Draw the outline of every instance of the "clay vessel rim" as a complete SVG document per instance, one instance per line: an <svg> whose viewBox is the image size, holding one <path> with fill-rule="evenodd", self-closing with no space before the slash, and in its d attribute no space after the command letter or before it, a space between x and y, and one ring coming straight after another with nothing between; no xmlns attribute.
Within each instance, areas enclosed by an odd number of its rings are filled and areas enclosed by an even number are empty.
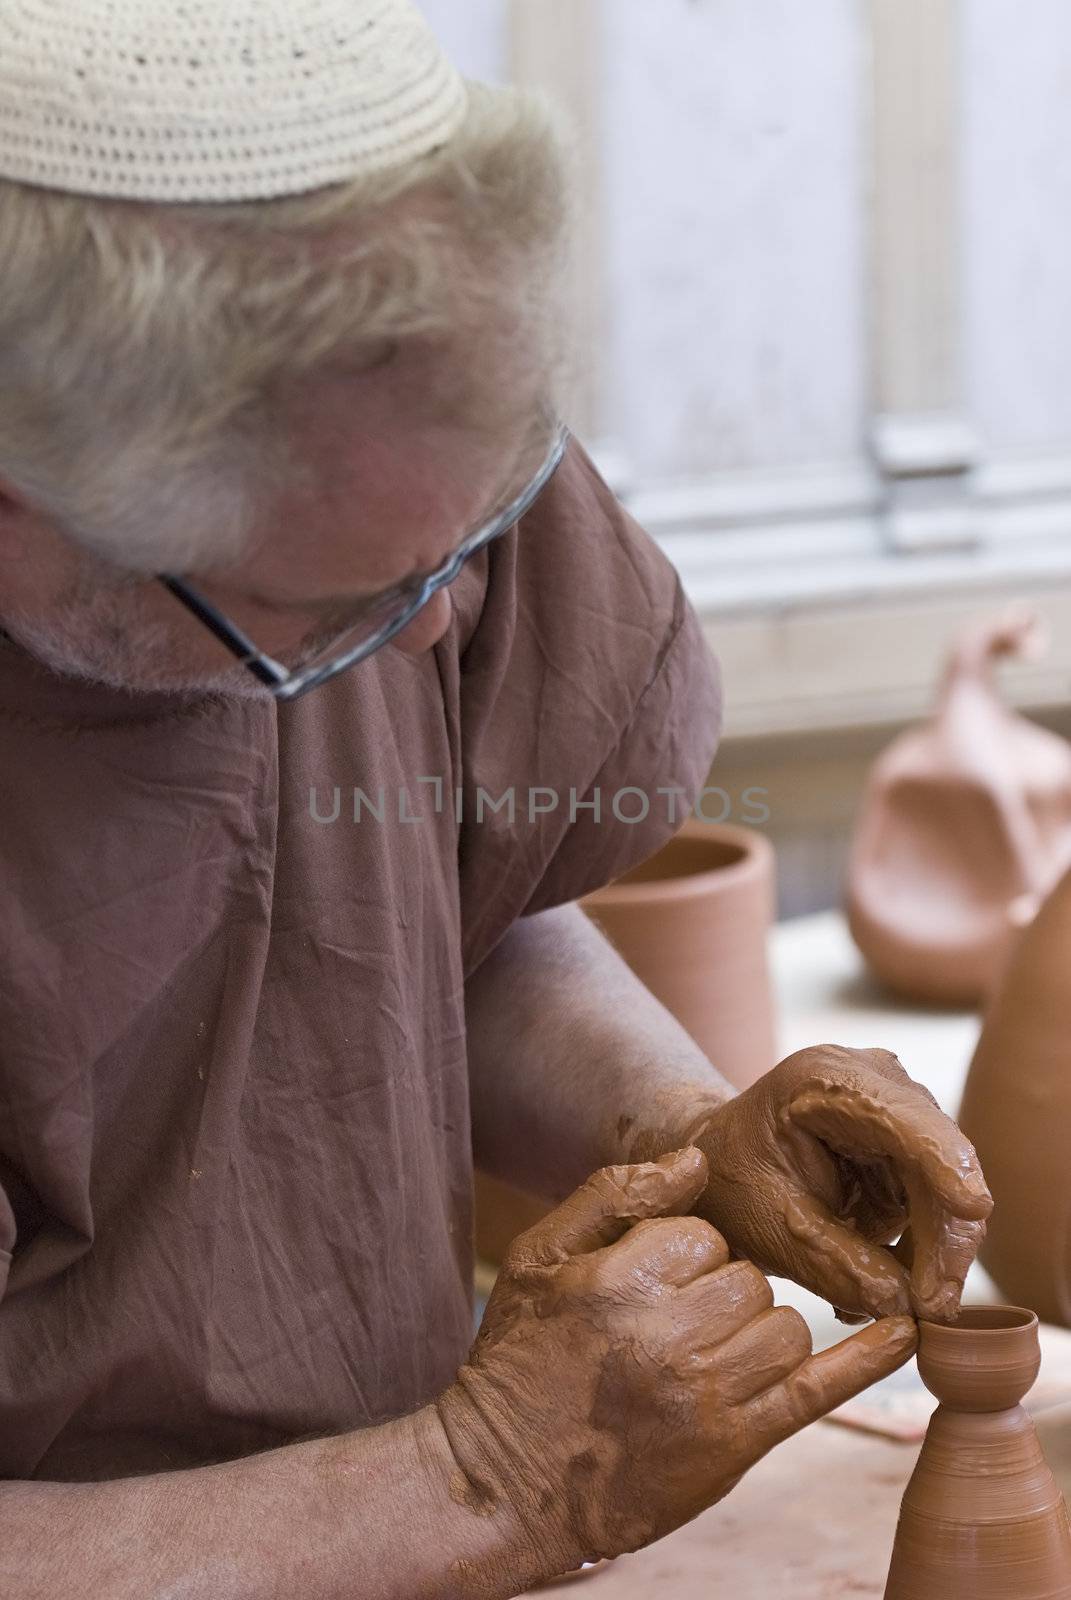
<svg viewBox="0 0 1071 1600"><path fill-rule="evenodd" d="M705 897L714 886L725 889L764 875L772 863L773 853L771 842L757 830L734 824L708 823L691 818L661 849L668 850L678 839L701 843L704 839L713 843L738 847L742 853L740 859L706 869L634 883L618 881L592 892L583 902L595 907L637 904L664 899L669 894L676 898Z"/></svg>
<svg viewBox="0 0 1071 1600"><path fill-rule="evenodd" d="M920 1324L920 1336L927 1339L956 1340L962 1337L983 1338L990 1336L1005 1336L1011 1333L1029 1333L1039 1326L1038 1314L1026 1307L999 1305L965 1306L954 1324L942 1324L925 1321ZM990 1324L973 1322L973 1316L1003 1318Z"/></svg>

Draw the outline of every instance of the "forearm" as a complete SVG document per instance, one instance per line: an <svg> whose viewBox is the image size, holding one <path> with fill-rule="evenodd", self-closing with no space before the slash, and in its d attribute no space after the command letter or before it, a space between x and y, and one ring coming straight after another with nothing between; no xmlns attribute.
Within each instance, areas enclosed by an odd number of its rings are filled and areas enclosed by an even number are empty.
<svg viewBox="0 0 1071 1600"><path fill-rule="evenodd" d="M554 1200L564 1196L598 1167L618 1162L643 1160L680 1146L733 1091L672 1016L646 990L578 906L569 906L520 921L470 981L466 992L475 1159L484 1171Z"/></svg>
<svg viewBox="0 0 1071 1600"><path fill-rule="evenodd" d="M219 1466L94 1484L0 1482L0 1591L7 1600L229 1600L470 1600L503 1600L524 1588L534 1574L523 1543L504 1509L466 1504L465 1487L434 1406L385 1426L287 1447Z"/></svg>

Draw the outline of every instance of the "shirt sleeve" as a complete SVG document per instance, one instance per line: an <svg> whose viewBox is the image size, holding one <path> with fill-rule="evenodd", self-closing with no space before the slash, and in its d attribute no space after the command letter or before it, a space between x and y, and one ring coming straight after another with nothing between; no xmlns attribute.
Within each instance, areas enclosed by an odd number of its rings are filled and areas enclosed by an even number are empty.
<svg viewBox="0 0 1071 1600"><path fill-rule="evenodd" d="M683 824L707 778L721 728L720 674L671 563L613 495L580 445L573 440L560 468L528 516L487 552L477 616L463 636L459 680L461 783L459 850L462 928L467 973L475 969L517 918L575 900L618 877L653 854Z"/></svg>

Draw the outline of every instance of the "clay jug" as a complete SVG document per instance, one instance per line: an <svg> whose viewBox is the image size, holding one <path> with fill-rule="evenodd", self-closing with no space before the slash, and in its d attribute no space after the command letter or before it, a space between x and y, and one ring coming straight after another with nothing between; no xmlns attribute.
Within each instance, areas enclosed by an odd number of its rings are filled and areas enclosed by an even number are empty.
<svg viewBox="0 0 1071 1600"><path fill-rule="evenodd" d="M998 622L975 625L961 635L947 667L936 712L926 724L899 737L875 763L863 799L849 863L846 909L853 937L874 972L891 987L916 1000L975 1006L989 996L1022 930L1071 859L1071 744L1008 709L994 684L994 663L1002 656L1037 652L1040 629L1033 614L1017 611Z"/></svg>
<svg viewBox="0 0 1071 1600"><path fill-rule="evenodd" d="M645 985L672 1012L722 1074L738 1088L745 1088L777 1063L776 1021L766 944L775 913L775 855L767 838L753 829L692 819L652 858L611 885L585 898L583 907ZM481 1173L476 1182L476 1248L481 1259L498 1265L511 1238L546 1214L547 1204Z"/></svg>
<svg viewBox="0 0 1071 1600"><path fill-rule="evenodd" d="M1071 1600L1071 1529L1066 1504L1043 1457L1033 1423L1020 1403L1037 1378L1040 1362L1037 1315L1013 1306L966 1308L953 1326L921 1323L918 1367L924 1382L939 1401L903 1499L884 1600Z"/></svg>
<svg viewBox="0 0 1071 1600"><path fill-rule="evenodd" d="M1016 950L987 1016L970 1070L958 1121L976 1149L996 1203L980 1257L1004 1295L1036 1307L1042 1319L1071 1327L1071 1168L1067 1156L1071 1131L1071 871L1049 897Z"/></svg>

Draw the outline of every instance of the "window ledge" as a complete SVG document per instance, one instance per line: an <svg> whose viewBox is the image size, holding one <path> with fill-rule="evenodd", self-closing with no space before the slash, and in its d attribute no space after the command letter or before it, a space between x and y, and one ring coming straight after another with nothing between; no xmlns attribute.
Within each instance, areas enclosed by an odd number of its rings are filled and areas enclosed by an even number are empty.
<svg viewBox="0 0 1071 1600"><path fill-rule="evenodd" d="M1000 612L1010 600L1030 602L1049 625L1051 649L1041 660L1009 665L1002 675L1011 703L1039 709L1071 703L1071 451L992 461L972 475L966 508L971 546L908 552L891 548L883 530L881 479L864 464L781 472L722 475L704 482L630 487L619 463L615 475L623 501L671 557L724 665L728 736L760 736L892 724L915 718L931 707L938 675L957 631L972 619Z"/></svg>

